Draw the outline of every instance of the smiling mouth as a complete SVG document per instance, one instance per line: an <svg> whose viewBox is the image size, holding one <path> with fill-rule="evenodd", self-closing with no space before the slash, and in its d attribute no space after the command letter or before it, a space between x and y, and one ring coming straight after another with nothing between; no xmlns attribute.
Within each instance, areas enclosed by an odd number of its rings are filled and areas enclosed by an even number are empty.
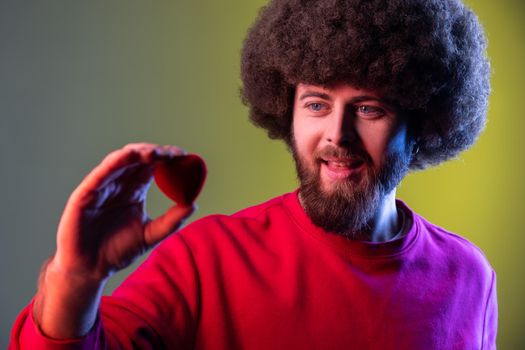
<svg viewBox="0 0 525 350"><path fill-rule="evenodd" d="M364 162L364 161L358 158L335 158L329 157L331 158L321 158L321 162L331 168L342 168L351 169L360 167Z"/></svg>
<svg viewBox="0 0 525 350"><path fill-rule="evenodd" d="M331 158L321 158L321 166L324 170L324 172L330 179L334 180L338 180L347 178L355 173L359 172L365 163L362 159L356 158Z"/></svg>

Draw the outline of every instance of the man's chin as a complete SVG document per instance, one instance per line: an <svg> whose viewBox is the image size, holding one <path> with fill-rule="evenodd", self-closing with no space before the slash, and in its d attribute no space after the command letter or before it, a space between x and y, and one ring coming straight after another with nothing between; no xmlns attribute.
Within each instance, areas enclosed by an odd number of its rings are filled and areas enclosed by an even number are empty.
<svg viewBox="0 0 525 350"><path fill-rule="evenodd" d="M355 196L365 195L366 191L370 190L370 187L363 178L348 178L335 180L331 179L323 179L321 176L318 180L317 186L318 196L323 198L328 201L333 200L342 200L344 199L351 202L357 197Z"/></svg>
<svg viewBox="0 0 525 350"><path fill-rule="evenodd" d="M347 199L353 197L353 193L349 192L348 188L341 184L336 184L330 183L332 184L323 184L319 186L318 193L318 198L323 201L330 202L339 199L339 200L343 199Z"/></svg>

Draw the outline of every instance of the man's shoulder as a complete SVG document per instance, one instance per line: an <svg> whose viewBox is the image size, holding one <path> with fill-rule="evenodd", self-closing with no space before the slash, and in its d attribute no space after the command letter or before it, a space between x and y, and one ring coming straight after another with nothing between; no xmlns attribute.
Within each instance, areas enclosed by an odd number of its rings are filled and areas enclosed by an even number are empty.
<svg viewBox="0 0 525 350"><path fill-rule="evenodd" d="M426 249L433 255L440 255L442 260L452 264L455 263L485 271L485 273L491 273L493 269L483 251L473 242L459 234L446 229L431 222L416 213L415 217L418 223L420 233L424 238Z"/></svg>
<svg viewBox="0 0 525 350"><path fill-rule="evenodd" d="M229 215L230 218L240 220L247 220L254 219L256 220L267 215L271 214L271 212L275 210L279 211L283 210L284 206L284 199L288 196L294 195L291 193L287 193L270 199L258 204L247 207Z"/></svg>
<svg viewBox="0 0 525 350"><path fill-rule="evenodd" d="M220 232L252 228L258 227L260 228L265 226L269 223L276 220L280 220L288 215L286 208L285 199L289 196L293 196L293 193L287 193L270 199L258 204L244 208L232 214L214 214L206 216L193 222L180 232L185 236L192 236L197 234L202 235L202 234L209 235L213 232L222 231Z"/></svg>

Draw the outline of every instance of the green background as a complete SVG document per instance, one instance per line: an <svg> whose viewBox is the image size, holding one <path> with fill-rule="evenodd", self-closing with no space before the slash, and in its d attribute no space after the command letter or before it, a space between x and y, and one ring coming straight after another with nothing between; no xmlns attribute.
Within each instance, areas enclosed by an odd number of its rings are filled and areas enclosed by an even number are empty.
<svg viewBox="0 0 525 350"><path fill-rule="evenodd" d="M41 262L53 252L56 226L67 197L86 173L98 163L106 153L129 142L144 141L181 146L204 157L209 167L209 178L199 201L200 209L194 219L210 213L230 213L295 188L296 182L291 158L282 143L268 140L263 131L252 127L247 118L247 109L239 101L239 53L245 33L264 1L229 0L175 1L2 1L0 5L0 157L1 161L0 246L0 348L6 348L9 331L17 314L33 295ZM524 223L524 123L525 98L522 85L525 80L524 7L520 1L469 0L486 28L493 71L493 88L487 129L476 145L457 160L436 168L409 175L399 189L399 197L428 219L471 240L485 252L498 275L499 325L498 346L502 349L525 349L524 318ZM160 214L170 203L153 187L147 203L152 217ZM126 276L126 270L115 277L108 287L108 292Z"/></svg>

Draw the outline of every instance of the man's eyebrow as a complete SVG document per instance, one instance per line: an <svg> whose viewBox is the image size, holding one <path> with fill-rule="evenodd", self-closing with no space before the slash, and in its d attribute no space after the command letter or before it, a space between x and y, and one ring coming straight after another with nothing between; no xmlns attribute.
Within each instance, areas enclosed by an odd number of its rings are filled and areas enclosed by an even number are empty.
<svg viewBox="0 0 525 350"><path fill-rule="evenodd" d="M303 100L309 97L317 97L325 100L332 101L332 99L328 94L320 92L310 91L305 91L299 98L299 100Z"/></svg>
<svg viewBox="0 0 525 350"><path fill-rule="evenodd" d="M375 96L365 95L362 95L354 97L347 102L349 103L356 103L366 101L376 101L382 104L389 105L384 99Z"/></svg>

